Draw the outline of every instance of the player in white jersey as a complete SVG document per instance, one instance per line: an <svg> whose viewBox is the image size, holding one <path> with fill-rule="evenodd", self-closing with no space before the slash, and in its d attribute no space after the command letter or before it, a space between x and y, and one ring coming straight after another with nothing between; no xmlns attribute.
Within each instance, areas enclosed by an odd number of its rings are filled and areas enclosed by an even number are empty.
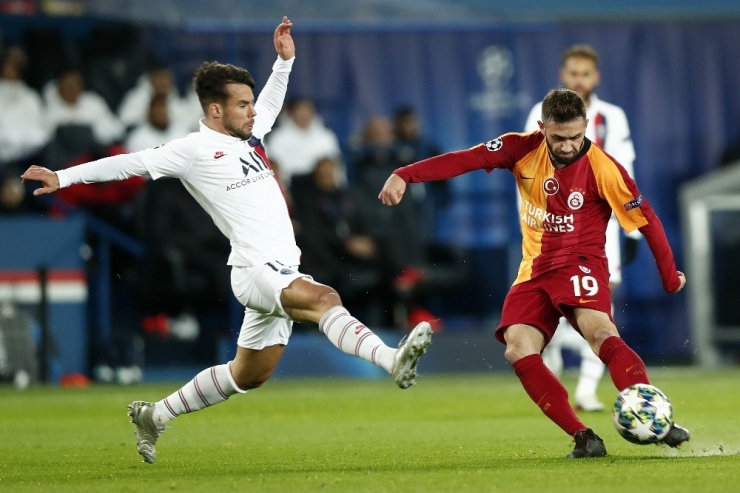
<svg viewBox="0 0 740 493"><path fill-rule="evenodd" d="M600 82L600 74L598 68L599 58L597 52L589 45L574 45L563 53L560 80L564 86L578 93L586 101L588 125L586 129L586 137L601 147L621 164L634 179L633 164L635 153L626 116L622 108L599 99L593 91ZM557 374L563 369L562 349L567 348L577 351L581 357L579 379L574 396L576 407L585 411L600 411L605 408L596 395L597 386L604 372L604 365L594 353L585 339L563 318L553 338L543 352L543 359L550 370ZM609 282L612 293L621 283L622 252L620 246L620 225L613 214L606 232L606 252L610 274ZM530 112L524 127L525 132L539 130L537 121L541 119L541 102L535 105ZM638 230L629 235L627 240L633 257L635 252L636 242L641 236Z"/></svg>
<svg viewBox="0 0 740 493"><path fill-rule="evenodd" d="M165 177L179 178L230 241L232 250L228 263L232 268L231 281L234 294L246 309L238 341L237 353L233 361L206 369L179 390L157 402L136 401L129 406L129 413L136 428L138 452L148 464L155 461L155 443L169 421L181 414L195 411L225 401L229 396L259 387L271 376L288 342L294 320L318 323L320 330L342 351L365 359L387 370L400 388L407 388L415 383L417 362L432 340L430 324L423 322L413 329L397 349L389 348L369 329L348 313L335 290L297 271L300 253L296 244L286 204L262 144L262 139L271 129L281 109L294 59L295 47L290 31L292 25L285 16L275 31L274 42L278 58L256 104L253 92L254 82L248 71L238 67L211 62L204 63L196 72L193 82L205 115L200 124L200 131L157 148L103 159L56 172L33 165L22 175L22 179L39 181L43 186L34 191L35 195L49 193L72 184L101 182L146 175L154 179Z"/></svg>

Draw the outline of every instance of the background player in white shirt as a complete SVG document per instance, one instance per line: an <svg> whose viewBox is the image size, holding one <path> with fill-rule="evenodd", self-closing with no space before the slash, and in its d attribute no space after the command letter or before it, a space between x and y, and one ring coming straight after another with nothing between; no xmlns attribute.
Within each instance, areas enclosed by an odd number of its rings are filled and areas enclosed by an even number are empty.
<svg viewBox="0 0 740 493"><path fill-rule="evenodd" d="M249 72L238 67L211 62L204 63L195 73L194 84L206 117L201 120L200 131L157 148L103 159L53 173L46 169L33 166L22 175L22 179L40 181L43 186L34 191L35 196L77 183L87 183L121 179L136 175L148 175L152 178L177 177L208 213L231 243L232 290L246 309L234 360L205 370L176 392L155 403L136 401L129 406L129 413L136 428L138 452L148 464L155 461L155 443L169 421L181 414L195 411L226 400L229 396L259 387L271 376L288 341L294 320L318 323L320 330L345 353L356 355L390 372L399 388L407 388L415 383L417 362L431 341L431 328L427 322L420 323L397 349L389 348L369 329L348 313L335 289L318 283L297 270L300 252L296 244L286 204L262 145L262 139L270 130L282 106L296 49L290 33L291 24L285 16L273 35L279 57L256 104L253 92L254 82Z"/></svg>
<svg viewBox="0 0 740 493"><path fill-rule="evenodd" d="M590 45L573 45L563 53L560 80L565 87L578 93L586 102L588 124L586 130L586 137L601 147L621 164L629 174L634 179L633 164L635 153L626 116L623 110L619 107L599 99L593 91L600 83L599 57L596 51ZM600 359L594 354L588 343L563 317L553 338L543 352L543 359L550 370L557 374L563 370L562 348L567 348L577 351L581 357L581 361L578 384L574 396L576 407L585 411L600 411L605 408L596 395L597 386L604 372L604 366ZM612 293L621 283L621 267L620 226L613 214L606 231L606 251L610 274L609 282ZM524 130L528 132L538 130L542 104L540 102L533 107L527 119ZM637 230L628 236L632 242L642 237Z"/></svg>

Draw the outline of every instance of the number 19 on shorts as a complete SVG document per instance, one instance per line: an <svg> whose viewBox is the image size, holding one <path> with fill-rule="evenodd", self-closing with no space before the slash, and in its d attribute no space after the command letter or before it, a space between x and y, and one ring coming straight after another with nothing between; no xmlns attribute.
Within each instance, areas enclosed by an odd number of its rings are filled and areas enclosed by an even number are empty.
<svg viewBox="0 0 740 493"><path fill-rule="evenodd" d="M585 276L573 275L570 279L573 285L573 292L576 297L587 296L595 296L599 291L598 281L593 276Z"/></svg>

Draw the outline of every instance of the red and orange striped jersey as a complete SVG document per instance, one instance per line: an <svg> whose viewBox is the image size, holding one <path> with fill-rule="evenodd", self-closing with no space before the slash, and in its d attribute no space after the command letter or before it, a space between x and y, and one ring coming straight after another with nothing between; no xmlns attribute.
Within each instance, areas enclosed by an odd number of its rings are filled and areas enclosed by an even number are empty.
<svg viewBox="0 0 740 493"><path fill-rule="evenodd" d="M509 133L473 148L444 154L397 169L395 173L408 183L447 179L473 170L484 169L489 172L497 168L508 169L514 174L522 200L520 219L522 234L522 260L515 284L529 280L551 270L578 261L578 257L605 257L605 233L612 210L627 233L637 228L644 234L657 263L664 289L674 291L680 284L672 252L659 219L624 168L600 148L587 139L574 162L559 170L552 165L543 133L537 131L530 133Z"/></svg>

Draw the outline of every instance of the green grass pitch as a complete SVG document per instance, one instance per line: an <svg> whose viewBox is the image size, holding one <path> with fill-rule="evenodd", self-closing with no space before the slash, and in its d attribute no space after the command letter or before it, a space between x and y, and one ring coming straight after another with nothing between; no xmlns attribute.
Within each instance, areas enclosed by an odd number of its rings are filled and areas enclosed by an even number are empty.
<svg viewBox="0 0 740 493"><path fill-rule="evenodd" d="M176 419L159 441L157 464L143 464L135 451L133 429L126 415L126 404L135 399L156 400L176 389L180 383L126 387L96 386L86 389L35 387L22 392L9 387L0 389L0 491L25 492L121 492L144 491L221 492L230 491L289 492L300 491L395 492L612 492L639 491L662 492L737 491L740 483L740 368L712 371L685 368L651 370L652 381L672 398L677 421L691 430L693 439L679 451L665 447L632 445L616 435L608 412L580 415L605 440L609 455L605 458L575 461L563 458L572 448L571 439L550 422L531 402L512 373L420 377L417 386L402 392L390 380L274 379L262 388L203 411ZM599 389L601 399L611 403L617 394L606 377ZM566 373L565 383L572 391L575 376Z"/></svg>

